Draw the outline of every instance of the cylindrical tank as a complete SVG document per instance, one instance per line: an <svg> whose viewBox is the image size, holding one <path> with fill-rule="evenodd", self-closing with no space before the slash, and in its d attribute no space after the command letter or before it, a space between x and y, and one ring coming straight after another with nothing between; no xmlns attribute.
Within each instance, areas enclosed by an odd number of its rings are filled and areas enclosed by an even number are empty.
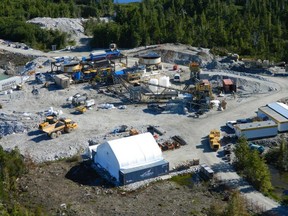
<svg viewBox="0 0 288 216"><path fill-rule="evenodd" d="M154 84L152 85L149 85L150 90L154 92L157 92L158 91L158 87L156 86L153 85L157 85L158 85L158 79L152 78L154 79L150 79L149 82L149 83Z"/></svg>
<svg viewBox="0 0 288 216"><path fill-rule="evenodd" d="M149 65L156 65L161 63L161 57L159 56L157 57L152 57L154 58L150 57L144 57L140 58L139 62L140 64Z"/></svg>

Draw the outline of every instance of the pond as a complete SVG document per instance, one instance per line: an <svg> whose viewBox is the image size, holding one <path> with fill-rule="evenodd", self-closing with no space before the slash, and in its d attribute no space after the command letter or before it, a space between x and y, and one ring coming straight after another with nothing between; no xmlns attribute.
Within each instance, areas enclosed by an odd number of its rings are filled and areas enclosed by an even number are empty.
<svg viewBox="0 0 288 216"><path fill-rule="evenodd" d="M0 80L2 80L8 78L9 76L5 74L0 72Z"/></svg>
<svg viewBox="0 0 288 216"><path fill-rule="evenodd" d="M271 175L271 182L274 188L274 192L279 198L283 196L284 195L288 195L288 172L284 172L280 171L273 166L269 165L268 165Z"/></svg>

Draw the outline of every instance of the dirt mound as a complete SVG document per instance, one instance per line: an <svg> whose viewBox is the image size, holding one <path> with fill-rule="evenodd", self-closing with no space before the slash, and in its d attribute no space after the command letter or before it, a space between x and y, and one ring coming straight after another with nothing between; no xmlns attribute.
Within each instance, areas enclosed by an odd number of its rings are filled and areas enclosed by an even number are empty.
<svg viewBox="0 0 288 216"><path fill-rule="evenodd" d="M20 194L19 198L22 203L31 206L40 206L50 215L80 215L84 216L89 215L147 215L147 209L149 209L149 215L188 215L193 213L193 215L204 215L211 204L216 202L225 206L226 202L222 201L223 195L223 190L219 193L208 189L207 184L193 184L190 176L184 179L186 185L180 185L172 181L160 181L152 184L148 184L142 189L129 192L124 191L119 188L112 188L101 182L101 178L97 177L94 170L76 162L59 161L55 163L42 164L30 170L28 174L22 177L20 181Z"/></svg>
<svg viewBox="0 0 288 216"><path fill-rule="evenodd" d="M159 45L156 45L136 48L126 51L122 52L129 56L138 57L142 55L146 54L150 52L154 52L160 55L161 57L162 62L174 64L185 65L189 65L189 63L194 61L199 63L203 66L207 65L207 64L213 60L213 56L209 51L209 49L199 48L194 47L181 44L163 44Z"/></svg>
<svg viewBox="0 0 288 216"><path fill-rule="evenodd" d="M87 20L83 19L79 19L65 18L56 18L42 17L38 17L28 21L30 23L36 24L40 26L41 28L57 30L64 32L71 36L70 37L76 41L76 44L82 38L87 38L87 37L84 33L84 31L83 22Z"/></svg>
<svg viewBox="0 0 288 216"><path fill-rule="evenodd" d="M69 35L70 39L74 40L76 42L76 46L84 46L88 44L90 40L91 37L85 35L84 28L84 23L89 19L79 18L59 18L41 17L37 17L28 21L27 22L35 24L40 26L41 28L48 29L58 30L62 32L66 32ZM100 21L107 22L109 21L108 18L100 18Z"/></svg>
<svg viewBox="0 0 288 216"><path fill-rule="evenodd" d="M11 62L15 64L17 66L24 65L30 60L34 59L34 56L24 55L20 53L11 52L4 50L0 49L0 66L6 64L8 63L6 62Z"/></svg>

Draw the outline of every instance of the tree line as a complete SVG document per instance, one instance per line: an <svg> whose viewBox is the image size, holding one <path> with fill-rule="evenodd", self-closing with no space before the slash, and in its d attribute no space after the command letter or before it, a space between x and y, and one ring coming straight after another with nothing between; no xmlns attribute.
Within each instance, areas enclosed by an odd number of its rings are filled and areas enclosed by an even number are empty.
<svg viewBox="0 0 288 216"><path fill-rule="evenodd" d="M249 0L244 1L236 0L201 0L197 1L183 0L143 0L140 4L115 5L115 22L107 23L91 23L90 28L94 28L93 35L94 39L92 43L95 46L100 47L113 41L126 48L161 43L180 43L187 44L199 47L222 47L242 55L253 56L267 59L278 60L288 60L288 42L287 38L288 16L288 2L284 0ZM105 34L105 38L100 36Z"/></svg>
<svg viewBox="0 0 288 216"><path fill-rule="evenodd" d="M32 19L36 17L50 17L54 18L61 17L73 18L80 17L86 18L91 17L110 16L113 12L114 8L113 0L0 0L0 17L14 17L18 19L22 19L27 20Z"/></svg>
<svg viewBox="0 0 288 216"><path fill-rule="evenodd" d="M65 48L68 44L73 45L73 41L69 41L69 36L65 33L55 30L48 30L42 29L34 24L26 23L27 20L37 17L53 17L51 18L64 17L73 18L82 17L86 18L91 17L110 16L113 12L113 0L40 0L0 0L0 35L1 39L17 42L22 42L34 48L46 51L51 50L52 45L56 45L58 49Z"/></svg>
<svg viewBox="0 0 288 216"><path fill-rule="evenodd" d="M273 165L279 169L285 172L287 172L288 170L288 143L284 138L280 143L279 147L274 148L268 151L268 152L265 156L267 161L269 161L269 163Z"/></svg>
<svg viewBox="0 0 288 216"><path fill-rule="evenodd" d="M267 195L273 190L273 188L271 182L271 175L267 165L266 165L264 157L260 156L258 151L256 150L252 150L249 148L247 140L242 137L238 139L238 140L234 150L235 155L235 159L234 164L238 172L243 176L258 190Z"/></svg>
<svg viewBox="0 0 288 216"><path fill-rule="evenodd" d="M20 30L9 32L11 38L17 39L22 37L34 46L46 43L37 37L37 31L24 22L35 17L75 17L92 18L85 26L87 32L93 36L92 46L99 48L107 47L113 41L123 48L130 48L145 45L164 43L181 43L201 47L211 48L216 47L223 48L241 55L250 56L273 60L288 60L288 2L284 0L203 0L196 1L186 0L144 0L140 3L122 4L116 4L111 0L1 0L0 5L0 21L4 22L13 19L9 24L15 23ZM107 16L114 18L112 22L106 23L99 22L96 18ZM49 36L58 41L57 37L61 35L54 36L50 31ZM23 34L23 27L28 33ZM3 31L3 27L0 31L1 38ZM5 33L5 39L10 36ZM27 38L25 34L32 36Z"/></svg>

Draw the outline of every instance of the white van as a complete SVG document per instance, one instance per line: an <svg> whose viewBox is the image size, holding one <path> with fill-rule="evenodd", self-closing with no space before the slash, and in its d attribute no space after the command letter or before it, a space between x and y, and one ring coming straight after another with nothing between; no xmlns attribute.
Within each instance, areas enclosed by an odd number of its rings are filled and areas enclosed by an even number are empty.
<svg viewBox="0 0 288 216"><path fill-rule="evenodd" d="M176 73L174 76L174 80L173 78L174 82L180 82L180 74Z"/></svg>
<svg viewBox="0 0 288 216"><path fill-rule="evenodd" d="M233 130L235 130L234 126L237 124L237 121L227 121L226 126Z"/></svg>

